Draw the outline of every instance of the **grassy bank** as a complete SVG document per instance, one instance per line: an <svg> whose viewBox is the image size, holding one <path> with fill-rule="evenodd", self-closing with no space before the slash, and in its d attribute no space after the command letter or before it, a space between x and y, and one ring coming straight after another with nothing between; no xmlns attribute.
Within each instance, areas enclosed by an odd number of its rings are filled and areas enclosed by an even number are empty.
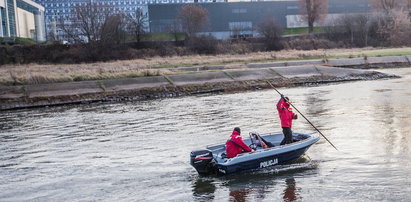
<svg viewBox="0 0 411 202"><path fill-rule="evenodd" d="M283 30L283 34L286 35L291 35L304 34L308 34L308 28L306 27L301 27L297 28L288 28ZM321 33L325 32L325 28L321 27L314 27L314 33Z"/></svg>
<svg viewBox="0 0 411 202"><path fill-rule="evenodd" d="M308 51L300 50L287 50L271 52L259 52L247 54L206 56L200 55L193 56L157 57L141 59L84 64L66 65L57 65L53 64L47 65L32 64L24 65L6 65L0 66L0 84L7 85L48 83L77 81L134 77L175 74L175 72L169 70L168 68L187 66L213 65L220 64L240 64L294 60L313 59L347 58L360 57L390 56L397 55L411 55L411 47L406 47L402 48L378 49L377 48L345 49L312 50Z"/></svg>

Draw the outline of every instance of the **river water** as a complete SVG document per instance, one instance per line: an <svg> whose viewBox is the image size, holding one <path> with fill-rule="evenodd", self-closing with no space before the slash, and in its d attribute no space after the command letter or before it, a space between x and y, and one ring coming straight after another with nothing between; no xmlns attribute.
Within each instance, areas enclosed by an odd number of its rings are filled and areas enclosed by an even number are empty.
<svg viewBox="0 0 411 202"><path fill-rule="evenodd" d="M262 133L281 131L275 105L279 97L274 90L264 90L232 94L206 95L128 103L75 105L0 112L0 201L22 201L26 200L49 201L283 201L411 201L411 68L383 70L403 77L399 79L354 82L316 86L278 89L290 98L296 107L302 112L335 144L339 151L330 146L323 138L309 149L305 157L294 163L262 170L221 177L200 177L189 164L190 150L201 149L209 144L224 143L235 126L241 127L244 135L253 130ZM315 131L302 118L294 122L293 131L310 133Z"/></svg>

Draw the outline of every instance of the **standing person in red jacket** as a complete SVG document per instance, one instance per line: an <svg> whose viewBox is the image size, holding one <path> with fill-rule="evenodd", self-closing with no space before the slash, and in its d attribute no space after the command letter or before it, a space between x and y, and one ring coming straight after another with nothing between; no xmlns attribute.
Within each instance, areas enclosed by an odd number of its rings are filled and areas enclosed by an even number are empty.
<svg viewBox="0 0 411 202"><path fill-rule="evenodd" d="M297 119L297 114L293 114L292 109L291 110L288 97L284 97L284 95L281 95L281 98L277 104L277 108L281 122L281 125L283 130L284 138L281 143L280 145L288 144L293 142L292 139L292 131L291 129L292 125L292 121L293 119Z"/></svg>
<svg viewBox="0 0 411 202"><path fill-rule="evenodd" d="M232 133L231 137L226 143L226 155L228 158L232 158L243 152L253 152L254 150L250 148L246 145L242 139L241 135L241 131L239 127L235 127Z"/></svg>

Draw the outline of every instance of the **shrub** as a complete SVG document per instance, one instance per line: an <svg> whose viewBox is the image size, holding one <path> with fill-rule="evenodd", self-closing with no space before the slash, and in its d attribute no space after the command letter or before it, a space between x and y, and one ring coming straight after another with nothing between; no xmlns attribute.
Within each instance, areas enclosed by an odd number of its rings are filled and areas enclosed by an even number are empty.
<svg viewBox="0 0 411 202"><path fill-rule="evenodd" d="M187 40L186 44L189 50L190 50L195 53L200 54L215 54L217 53L217 49L218 41L217 39L210 35L208 36L199 36L191 37Z"/></svg>

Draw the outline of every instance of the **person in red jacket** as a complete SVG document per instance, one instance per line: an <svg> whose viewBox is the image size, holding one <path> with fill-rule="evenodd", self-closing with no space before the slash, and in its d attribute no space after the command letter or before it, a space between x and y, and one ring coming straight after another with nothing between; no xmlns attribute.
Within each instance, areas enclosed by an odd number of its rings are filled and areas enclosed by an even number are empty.
<svg viewBox="0 0 411 202"><path fill-rule="evenodd" d="M293 119L297 119L297 114L293 114L292 109L291 110L288 97L284 97L282 94L281 97L277 104L277 108L281 122L281 126L283 130L284 138L280 144L281 145L292 143L292 131L291 129L292 125L292 121Z"/></svg>
<svg viewBox="0 0 411 202"><path fill-rule="evenodd" d="M243 152L250 152L255 151L246 145L242 139L241 135L241 131L239 127L235 127L232 133L231 137L226 143L226 155L228 158L232 158Z"/></svg>

